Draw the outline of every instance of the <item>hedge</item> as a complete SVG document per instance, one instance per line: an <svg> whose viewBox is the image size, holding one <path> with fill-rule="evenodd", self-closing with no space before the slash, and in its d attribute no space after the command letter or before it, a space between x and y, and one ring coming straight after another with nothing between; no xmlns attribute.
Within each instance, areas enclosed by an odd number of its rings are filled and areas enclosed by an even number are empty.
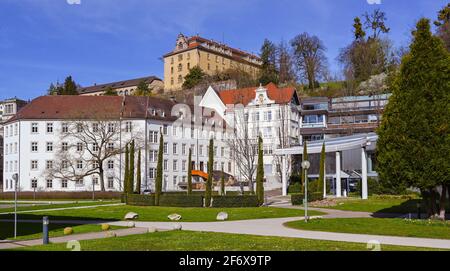
<svg viewBox="0 0 450 271"><path fill-rule="evenodd" d="M292 205L302 205L303 203L304 198L304 194L298 193L300 194L292 194L291 197L291 201ZM312 193L308 193L308 202L311 202L321 200L323 199L323 192L314 192Z"/></svg>
<svg viewBox="0 0 450 271"><path fill-rule="evenodd" d="M62 191L46 192L42 191L38 192L32 192L26 191L28 192L18 192L18 199L92 199L92 191L74 192L66 192ZM94 195L96 199L102 199L107 200L116 199L120 199L122 194L121 192L107 192L95 191ZM9 200L14 199L14 192L0 192L0 200Z"/></svg>
<svg viewBox="0 0 450 271"><path fill-rule="evenodd" d="M160 198L160 206L175 207L203 207L203 196L199 195L189 195L184 194L182 195L178 195L162 194ZM131 194L123 195L123 201L127 203L127 205L146 206L154 206L155 198L154 194L150 195Z"/></svg>
<svg viewBox="0 0 450 271"><path fill-rule="evenodd" d="M259 206L257 196L255 195L246 195L242 196L213 196L212 199L212 207L257 207Z"/></svg>

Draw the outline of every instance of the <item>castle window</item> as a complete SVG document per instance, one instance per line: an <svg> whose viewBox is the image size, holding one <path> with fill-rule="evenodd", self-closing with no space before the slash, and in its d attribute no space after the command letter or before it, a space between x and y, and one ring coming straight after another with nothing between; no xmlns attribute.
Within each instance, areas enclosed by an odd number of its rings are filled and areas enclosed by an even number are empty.
<svg viewBox="0 0 450 271"><path fill-rule="evenodd" d="M171 69L171 74L173 74L174 70L172 66Z"/></svg>
<svg viewBox="0 0 450 271"><path fill-rule="evenodd" d="M178 78L178 83L182 83L182 79L183 80L181 75L179 75Z"/></svg>
<svg viewBox="0 0 450 271"><path fill-rule="evenodd" d="M182 70L182 64L179 64L178 67L178 72L181 72Z"/></svg>
<svg viewBox="0 0 450 271"><path fill-rule="evenodd" d="M178 61L182 61L183 60L183 56L184 55L180 54L178 56Z"/></svg>
<svg viewBox="0 0 450 271"><path fill-rule="evenodd" d="M190 69L190 63L187 63L187 67L189 71Z"/></svg>

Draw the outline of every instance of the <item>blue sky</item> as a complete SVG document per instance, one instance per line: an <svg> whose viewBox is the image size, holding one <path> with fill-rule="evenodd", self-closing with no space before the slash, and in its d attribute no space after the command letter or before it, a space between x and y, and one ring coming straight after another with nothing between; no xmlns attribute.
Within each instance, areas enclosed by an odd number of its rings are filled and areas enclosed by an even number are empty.
<svg viewBox="0 0 450 271"><path fill-rule="evenodd" d="M181 32L188 35L199 34L244 50L257 53L265 37L275 42L288 41L297 34L305 32L316 35L324 41L332 73L338 73L339 66L335 59L340 49L352 41L352 28L353 18L378 7L387 13L388 25L391 29L389 36L397 46L408 45L411 30L419 18L424 17L435 19L438 10L447 4L448 0L381 0L381 5L371 5L365 0L184 0L0 0L0 99L16 96L25 99L31 99L44 94L51 82L62 81L68 75L72 75L77 82L84 86L150 75L163 76L163 64L160 57L173 48L177 34ZM68 5L68 1L81 1L81 4Z"/></svg>

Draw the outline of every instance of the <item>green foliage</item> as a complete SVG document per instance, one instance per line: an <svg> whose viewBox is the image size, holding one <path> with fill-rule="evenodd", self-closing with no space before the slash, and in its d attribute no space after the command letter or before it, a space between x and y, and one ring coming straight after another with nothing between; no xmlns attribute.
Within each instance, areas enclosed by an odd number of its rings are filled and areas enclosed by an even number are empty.
<svg viewBox="0 0 450 271"><path fill-rule="evenodd" d="M134 182L135 174L134 176L135 170L135 143L133 139L130 144L130 149L129 156L130 154L129 161L129 175L128 179L129 185L128 190L131 194L134 190Z"/></svg>
<svg viewBox="0 0 450 271"><path fill-rule="evenodd" d="M292 205L302 205L304 200L304 194L302 193L298 193L300 194L291 194L291 201ZM308 202L312 202L322 200L323 198L323 192L310 192L312 193L308 193Z"/></svg>
<svg viewBox="0 0 450 271"><path fill-rule="evenodd" d="M391 192L387 189L384 189L381 183L377 180L373 178L368 178L368 195L370 196L374 195L378 195ZM362 195L361 182L360 180L357 184L356 189L359 196L361 196Z"/></svg>
<svg viewBox="0 0 450 271"><path fill-rule="evenodd" d="M164 141L162 132L160 129L160 142L158 152L157 173L155 183L155 205L159 207L160 201L160 197L162 190L163 170L163 161Z"/></svg>
<svg viewBox="0 0 450 271"><path fill-rule="evenodd" d="M450 179L450 85L450 56L440 39L432 35L428 19L422 19L418 22L413 41L410 47L410 53L403 58L400 70L391 87L392 95L383 115L381 126L378 130L379 138L377 145L378 170L383 186L392 188L397 191L402 191L411 186L426 190L434 189L438 184L449 183Z"/></svg>
<svg viewBox="0 0 450 271"><path fill-rule="evenodd" d="M124 183L124 193L127 194L133 192L129 190L129 151L128 144L126 144L125 149L125 165L124 180L123 185Z"/></svg>
<svg viewBox="0 0 450 271"><path fill-rule="evenodd" d="M116 92L113 88L112 90L112 87L108 87L103 94L105 96L118 96L117 91Z"/></svg>
<svg viewBox="0 0 450 271"><path fill-rule="evenodd" d="M174 207L203 207L203 195L191 195L181 194L161 193L159 201L159 206ZM155 206L155 199L156 195L154 194L149 195L131 194L126 194L126 201L127 205L144 206Z"/></svg>
<svg viewBox="0 0 450 271"><path fill-rule="evenodd" d="M220 193L221 195L225 195L225 177L223 172L222 170L222 174L220 182Z"/></svg>
<svg viewBox="0 0 450 271"><path fill-rule="evenodd" d="M288 191L289 194L300 193L301 193L302 189L302 185L300 181L298 182L292 183L292 182L289 184Z"/></svg>
<svg viewBox="0 0 450 271"><path fill-rule="evenodd" d="M71 76L67 76L69 77L66 77L64 83L62 84L57 83L56 86L52 83L51 83L47 92L48 95L78 95L77 87L78 89L78 87L74 80L73 80Z"/></svg>
<svg viewBox="0 0 450 271"><path fill-rule="evenodd" d="M195 87L197 85L202 82L206 75L203 71L199 66L194 66L196 67L191 68L188 74L185 76L184 81L182 87L187 89Z"/></svg>
<svg viewBox="0 0 450 271"><path fill-rule="evenodd" d="M151 195L131 194L125 194L125 197L124 197L126 205L143 206L154 206L155 204L155 195Z"/></svg>
<svg viewBox="0 0 450 271"><path fill-rule="evenodd" d="M212 207L219 207L223 208L230 207L256 207L260 206L259 200L257 196L255 195L242 195L232 196L229 195L225 196L213 196L212 199Z"/></svg>
<svg viewBox="0 0 450 271"><path fill-rule="evenodd" d="M259 82L264 85L266 85L271 82L278 84L279 79L278 77L278 73L276 65L276 53L277 49L276 45L267 39L265 39L261 48L260 53L260 57L262 61L262 65L260 73Z"/></svg>
<svg viewBox="0 0 450 271"><path fill-rule="evenodd" d="M143 81L140 81L136 89L133 94L135 96L150 96L152 95L151 90L149 87L149 85L144 81L146 80L141 80Z"/></svg>
<svg viewBox="0 0 450 271"><path fill-rule="evenodd" d="M187 185L187 193L189 196L192 192L192 152L191 148L189 148L188 161L188 168Z"/></svg>
<svg viewBox="0 0 450 271"><path fill-rule="evenodd" d="M437 26L437 33L439 37L443 40L448 51L450 51L450 3L448 3L446 7L439 11L437 20L433 23Z"/></svg>
<svg viewBox="0 0 450 271"><path fill-rule="evenodd" d="M205 193L205 207L210 207L211 205L211 196L213 171L214 159L214 146L213 139L210 139L209 147L209 151L208 170L208 177L206 182Z"/></svg>
<svg viewBox="0 0 450 271"><path fill-rule="evenodd" d="M141 193L141 160L141 149L139 149L138 152L137 168L136 181L136 193L139 194Z"/></svg>
<svg viewBox="0 0 450 271"><path fill-rule="evenodd" d="M359 17L356 17L354 20L354 26L353 24L354 30L355 40L364 40L366 35L365 30L364 32L363 26Z"/></svg>
<svg viewBox="0 0 450 271"><path fill-rule="evenodd" d="M325 172L325 162L326 156L325 147L325 143L323 143L321 152L320 161L319 172L319 176L318 183L317 192L322 192L323 194L324 189L325 177L326 179Z"/></svg>
<svg viewBox="0 0 450 271"><path fill-rule="evenodd" d="M264 203L264 182L263 184L264 178L264 173L263 152L263 141L260 135L258 138L258 159L256 177L256 193L258 200L259 205L265 204Z"/></svg>

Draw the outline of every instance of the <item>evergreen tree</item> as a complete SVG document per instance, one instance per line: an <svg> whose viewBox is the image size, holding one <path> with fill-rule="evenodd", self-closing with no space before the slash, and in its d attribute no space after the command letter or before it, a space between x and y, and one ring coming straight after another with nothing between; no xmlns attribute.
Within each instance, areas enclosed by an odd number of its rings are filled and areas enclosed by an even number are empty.
<svg viewBox="0 0 450 271"><path fill-rule="evenodd" d="M77 86L75 82L72 78L73 77L69 76L67 77L66 78L63 87L63 92L59 95L78 95L77 88Z"/></svg>
<svg viewBox="0 0 450 271"><path fill-rule="evenodd" d="M446 47L449 52L450 50L450 3L448 3L446 7L439 11L437 20L433 23L437 26L437 33L439 37L443 40Z"/></svg>
<svg viewBox="0 0 450 271"><path fill-rule="evenodd" d="M125 195L126 194L131 193L129 190L129 155L129 151L128 144L126 144L125 151L125 168L123 186Z"/></svg>
<svg viewBox="0 0 450 271"><path fill-rule="evenodd" d="M162 190L163 172L163 161L164 141L162 132L160 129L160 141L158 153L157 172L155 183L155 206L159 206L160 195L161 195Z"/></svg>
<svg viewBox="0 0 450 271"><path fill-rule="evenodd" d="M363 28L363 26L359 17L356 17L354 20L354 26L353 24L354 30L355 40L358 41L364 41L366 34Z"/></svg>
<svg viewBox="0 0 450 271"><path fill-rule="evenodd" d="M116 92L113 88L112 90L112 87L108 87L103 94L105 96L118 96L117 91Z"/></svg>
<svg viewBox="0 0 450 271"><path fill-rule="evenodd" d="M261 84L265 85L271 82L278 84L279 80L278 76L278 72L276 66L276 49L277 51L276 45L267 39L265 39L261 48L260 52L260 56L262 63L259 80Z"/></svg>
<svg viewBox="0 0 450 271"><path fill-rule="evenodd" d="M403 58L400 71L391 86L392 95L385 109L381 125L378 131L379 135L377 146L378 171L384 187L388 187L395 191L404 191L406 187L416 187L420 189L424 196L429 195L428 212L431 216L436 214L434 197L437 186L442 186L445 190L450 181L450 57L441 39L431 34L429 19L422 19L417 23L417 28L413 33L414 38L410 48L410 53ZM445 197L445 193L441 193L440 215L442 219L445 214L445 206L442 202Z"/></svg>
<svg viewBox="0 0 450 271"><path fill-rule="evenodd" d="M139 194L141 193L141 149L139 149L138 152L137 168L136 181L136 193Z"/></svg>
<svg viewBox="0 0 450 271"><path fill-rule="evenodd" d="M305 171L302 167L301 179L302 185L302 191L301 191L304 195L305 191L305 186L306 180ZM307 145L306 139L304 142L303 149L302 161L304 161L308 160Z"/></svg>
<svg viewBox="0 0 450 271"><path fill-rule="evenodd" d="M326 195L325 182L326 178L325 173L325 162L326 156L325 147L325 143L323 143L321 152L320 161L319 176L317 188L317 192L322 192L324 198Z"/></svg>
<svg viewBox="0 0 450 271"><path fill-rule="evenodd" d="M192 152L191 148L189 148L188 161L188 168L187 185L187 193L189 196L192 192Z"/></svg>
<svg viewBox="0 0 450 271"><path fill-rule="evenodd" d="M141 81L140 81L136 89L133 94L136 96L151 96L151 89L150 89L148 84L143 80Z"/></svg>
<svg viewBox="0 0 450 271"><path fill-rule="evenodd" d="M224 196L225 194L225 175L223 169L222 170L222 174L220 182L220 187L221 195Z"/></svg>
<svg viewBox="0 0 450 271"><path fill-rule="evenodd" d="M258 200L259 205L265 204L264 203L264 183L263 185L264 177L264 171L262 141L263 143L263 141L260 135L258 138L258 161L257 165L256 182L256 192Z"/></svg>
<svg viewBox="0 0 450 271"><path fill-rule="evenodd" d="M129 163L130 163L129 168L129 180L128 178L129 184L129 189L130 193L133 193L134 191L134 185L135 161L135 143L133 139L131 142L130 150L130 154Z"/></svg>
<svg viewBox="0 0 450 271"><path fill-rule="evenodd" d="M185 76L184 81L182 87L185 89L193 88L194 87L200 83L202 82L206 75L203 71L199 66L195 66L189 70L189 73Z"/></svg>
<svg viewBox="0 0 450 271"><path fill-rule="evenodd" d="M211 206L212 188L213 168L214 162L214 144L213 139L210 139L209 147L209 151L208 170L208 177L206 182L205 195L205 207L209 207Z"/></svg>

